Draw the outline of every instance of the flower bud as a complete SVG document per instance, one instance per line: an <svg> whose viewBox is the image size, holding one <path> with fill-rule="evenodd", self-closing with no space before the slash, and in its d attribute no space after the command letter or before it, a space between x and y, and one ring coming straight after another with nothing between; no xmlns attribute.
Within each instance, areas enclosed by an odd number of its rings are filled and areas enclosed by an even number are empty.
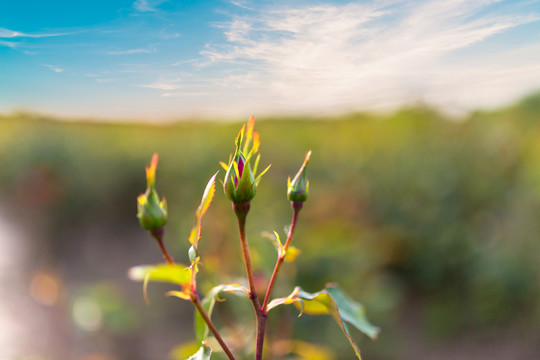
<svg viewBox="0 0 540 360"><path fill-rule="evenodd" d="M309 181L306 177L306 168L309 161L311 154L310 150L306 155L303 163L300 169L292 181L288 177L287 186L288 190L287 191L288 198L291 202L296 203L300 203L306 201L308 196L309 190Z"/></svg>
<svg viewBox="0 0 540 360"><path fill-rule="evenodd" d="M254 197L256 192L256 184L250 164L245 162L245 158L243 154L239 153L232 162L225 176L224 183L224 189L227 196L233 203L238 203L251 201Z"/></svg>
<svg viewBox="0 0 540 360"><path fill-rule="evenodd" d="M137 201L137 205L138 211L137 216L141 225L145 230L152 231L162 228L167 222L168 217L165 199L160 200L155 187L155 176L158 160L158 155L154 154L152 158L150 167L146 167L147 187L146 192L138 196Z"/></svg>
<svg viewBox="0 0 540 360"><path fill-rule="evenodd" d="M221 163L225 169L226 173L223 183L225 195L235 204L250 202L254 198L258 184L263 174L268 170L269 166L263 171L259 175L255 176L257 169L259 160L259 156L256 158L254 167L251 166L251 159L258 151L260 142L258 133L254 129L254 118L252 115L247 124L247 131L245 124L241 129L235 141L236 145L236 149L234 155L230 160L228 165Z"/></svg>

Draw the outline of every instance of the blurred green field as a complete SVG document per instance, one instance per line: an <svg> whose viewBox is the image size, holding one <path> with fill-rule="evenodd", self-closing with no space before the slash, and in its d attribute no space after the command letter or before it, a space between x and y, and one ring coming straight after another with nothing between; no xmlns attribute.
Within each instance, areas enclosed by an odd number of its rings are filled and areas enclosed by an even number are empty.
<svg viewBox="0 0 540 360"><path fill-rule="evenodd" d="M313 151L309 172L311 194L299 221L295 244L302 252L295 263L286 265L275 295L287 295L296 283L308 291L320 291L327 282L338 282L352 297L364 303L371 321L383 328L380 339L373 343L355 332L367 359L492 359L501 348L517 350L504 359L539 358L540 283L540 95L534 95L509 108L472 113L464 121L454 121L426 106L410 107L385 115L358 113L335 117L305 118L257 118L256 128L261 134L261 166L273 165L262 181L248 220L248 234L261 279L270 274L276 257L271 244L260 236L261 231L283 231L291 216L286 196L287 175L294 175L308 149ZM152 306L145 306L140 284L130 282L125 274L130 266L162 260L151 239L137 226L135 197L145 189L144 168L154 151L160 153L157 187L168 200L170 217L166 239L177 261L187 262L187 238L204 185L231 153L241 123L189 122L156 126L69 122L21 114L0 117L0 206L19 229L30 235L28 256L19 265L29 285L38 273L53 274L63 289L58 300L42 308L62 320L63 347L39 358L90 359L88 354L99 353L102 359L166 359L171 348L192 339L190 306L162 296L166 287L150 287ZM234 281L243 274L234 216L220 187L203 225L201 292L217 283ZM337 359L352 359L354 355L331 318L296 318L295 308L271 314L271 337L275 340L286 334L308 342L318 342L328 347ZM101 315L99 324L91 329L80 329L72 308L81 295L97 304ZM229 326L242 308L232 305L242 300L230 300L218 305L217 322ZM40 293L31 295L39 302Z"/></svg>

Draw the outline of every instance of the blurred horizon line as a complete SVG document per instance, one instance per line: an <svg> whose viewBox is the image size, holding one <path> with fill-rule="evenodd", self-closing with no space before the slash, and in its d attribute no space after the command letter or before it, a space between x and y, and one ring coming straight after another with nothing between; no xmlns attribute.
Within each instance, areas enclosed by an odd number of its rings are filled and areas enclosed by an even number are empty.
<svg viewBox="0 0 540 360"><path fill-rule="evenodd" d="M330 121L356 114L362 114L377 117L386 117L409 109L428 109L438 114L443 115L446 120L455 121L465 121L472 115L478 112L495 112L518 106L527 101L540 101L540 88L526 95L498 106L484 107L479 107L468 109L450 109L420 100L407 103L402 103L398 106L381 108L347 109L339 111L323 111L316 113L298 111L292 112L285 112L275 111L271 113L267 112L251 113L246 112L246 115L235 115L225 114L220 116L202 115L198 114L170 116L166 118L134 117L93 116L83 114L77 115L59 114L43 111L27 109L14 109L8 112L0 112L0 119L13 118L27 118L31 120L43 120L59 122L69 122L80 123L140 125L161 126L173 125L179 123L201 122L206 123L232 123L243 122L251 115L255 115L260 121L271 120L303 120Z"/></svg>

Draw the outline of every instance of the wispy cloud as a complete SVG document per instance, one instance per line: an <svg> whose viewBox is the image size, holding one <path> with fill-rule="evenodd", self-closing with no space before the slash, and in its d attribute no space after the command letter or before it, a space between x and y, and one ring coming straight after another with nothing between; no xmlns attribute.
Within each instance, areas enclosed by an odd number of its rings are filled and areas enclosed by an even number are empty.
<svg viewBox="0 0 540 360"><path fill-rule="evenodd" d="M173 80L162 81L158 81L148 84L139 85L137 86L147 88L168 91L180 89L182 86L178 83L182 80L180 79L171 79Z"/></svg>
<svg viewBox="0 0 540 360"><path fill-rule="evenodd" d="M156 6L158 6L166 0L136 0L133 4L133 6L137 11L142 12L154 12L158 11Z"/></svg>
<svg viewBox="0 0 540 360"><path fill-rule="evenodd" d="M540 71L536 65L540 62L540 51L509 63L498 56L518 49L500 49L498 53L484 56L485 63L477 63L475 55L459 54L496 35L508 31L512 28L540 20L539 14L521 15L498 11L494 5L497 0L481 0L473 2L465 0L427 1L382 0L341 5L325 5L298 7L264 8L249 12L246 16L233 16L231 21L217 25L226 37L227 43L223 45L210 45L202 54L205 59L202 65L226 64L237 71L235 81L249 87L248 92L256 91L267 99L270 107L278 105L285 110L360 107L383 107L414 100L437 101L445 97L449 102L463 104L463 88L472 87L479 93L469 93L473 98L473 102L478 103L492 84L486 76L485 69L489 69L492 80L511 68L516 73L521 73L520 69L534 69L536 79L540 78ZM530 80L517 84L513 81L514 89L529 91ZM222 82L229 83L230 73ZM447 60L454 55L455 61ZM265 84L263 91L260 84Z"/></svg>
<svg viewBox="0 0 540 360"><path fill-rule="evenodd" d="M16 42L6 41L0 40L0 46L4 46L8 47L12 49L16 48L20 45Z"/></svg>
<svg viewBox="0 0 540 360"><path fill-rule="evenodd" d="M44 64L43 66L47 67L48 68L54 72L56 73L60 73L64 71L64 69L54 65Z"/></svg>
<svg viewBox="0 0 540 360"><path fill-rule="evenodd" d="M0 38L37 38L52 37L70 35L75 34L73 33L47 33L31 34L17 31L11 30L4 28L0 28Z"/></svg>
<svg viewBox="0 0 540 360"><path fill-rule="evenodd" d="M125 50L111 51L107 52L108 55L126 55L139 54L143 54L156 53L158 49L145 49L140 48L136 49L129 49Z"/></svg>
<svg viewBox="0 0 540 360"><path fill-rule="evenodd" d="M234 1L234 0L230 2L235 6L245 9L249 10L253 10L255 9L249 6L247 1L245 0L238 0Z"/></svg>

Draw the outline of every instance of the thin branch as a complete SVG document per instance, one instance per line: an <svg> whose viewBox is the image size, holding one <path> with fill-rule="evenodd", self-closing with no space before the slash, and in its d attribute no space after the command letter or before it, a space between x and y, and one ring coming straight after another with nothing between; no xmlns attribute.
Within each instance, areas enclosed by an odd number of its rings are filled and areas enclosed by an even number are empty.
<svg viewBox="0 0 540 360"><path fill-rule="evenodd" d="M296 226L299 213L302 208L303 202L292 202L291 204L293 211L293 215L289 232L284 247L284 254L279 256L274 269L271 277L269 283L265 296L262 307L262 311L266 316L267 312L267 308L270 298L272 292L275 285L276 280L281 267L285 259L286 253L288 249L293 238Z"/></svg>
<svg viewBox="0 0 540 360"><path fill-rule="evenodd" d="M225 353L230 360L235 360L234 356L228 347L219 333L217 329L208 315L204 309L196 293L191 293L191 300L194 305L199 312L201 316L218 342Z"/></svg>
<svg viewBox="0 0 540 360"><path fill-rule="evenodd" d="M246 218L250 208L249 202L245 202L243 203L233 203L233 208L238 220L240 241L250 290L249 296L256 314L257 333L256 334L256 347L255 360L262 360L263 348L266 324L266 313L262 310L255 285L250 253L245 230Z"/></svg>
<svg viewBox="0 0 540 360"><path fill-rule="evenodd" d="M168 251L163 241L163 237L164 231L163 227L158 229L150 231L151 234L157 242L159 246L162 253L163 257L168 264L171 265L175 265L174 261L172 257Z"/></svg>

